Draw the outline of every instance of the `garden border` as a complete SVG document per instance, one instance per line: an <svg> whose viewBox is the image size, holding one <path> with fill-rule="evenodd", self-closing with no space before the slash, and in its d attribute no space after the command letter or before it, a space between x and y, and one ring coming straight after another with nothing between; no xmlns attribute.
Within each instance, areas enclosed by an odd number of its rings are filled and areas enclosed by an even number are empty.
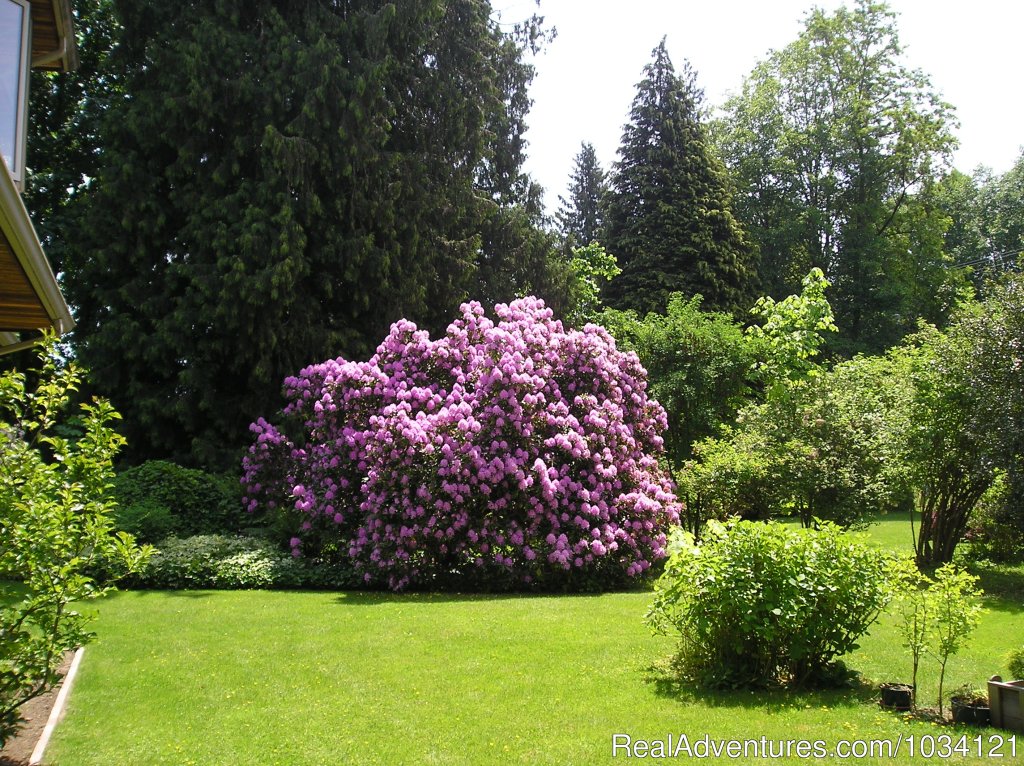
<svg viewBox="0 0 1024 766"><path fill-rule="evenodd" d="M71 665L61 684L60 690L43 731L29 759L29 766L37 766L41 764L44 753L54 730L61 717L76 676L84 651L84 647L79 647L75 652Z"/></svg>

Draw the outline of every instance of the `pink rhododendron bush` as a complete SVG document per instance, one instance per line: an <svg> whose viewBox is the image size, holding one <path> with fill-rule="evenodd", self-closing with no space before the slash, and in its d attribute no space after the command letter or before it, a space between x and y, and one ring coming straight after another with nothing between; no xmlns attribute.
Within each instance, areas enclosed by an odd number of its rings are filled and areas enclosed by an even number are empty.
<svg viewBox="0 0 1024 766"><path fill-rule="evenodd" d="M634 354L620 352L606 330L589 324L583 331L565 331L540 300L529 298L496 307L497 323L476 303L462 305L460 318L436 341L407 321L398 321L369 362L334 360L308 367L285 381L286 405L282 430L261 419L251 426L256 439L243 463L249 510L277 508L295 516L294 555L318 555L325 546L342 551L365 583L393 587L610 587L637 577L665 555L666 527L678 521L678 507L669 478L657 462L667 421L662 407L646 396L646 373ZM283 432L303 434L298 444L289 440Z"/></svg>

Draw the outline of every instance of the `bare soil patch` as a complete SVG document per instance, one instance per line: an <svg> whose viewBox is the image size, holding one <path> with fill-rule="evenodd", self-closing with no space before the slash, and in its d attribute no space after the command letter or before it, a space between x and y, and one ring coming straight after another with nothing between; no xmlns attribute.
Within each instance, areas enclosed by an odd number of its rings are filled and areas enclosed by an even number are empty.
<svg viewBox="0 0 1024 766"><path fill-rule="evenodd" d="M0 766L28 766L30 758L44 730L50 714L60 690L60 683L48 692L26 703L21 709L22 725L18 732L0 751ZM74 653L69 651L58 670L63 679L69 669Z"/></svg>

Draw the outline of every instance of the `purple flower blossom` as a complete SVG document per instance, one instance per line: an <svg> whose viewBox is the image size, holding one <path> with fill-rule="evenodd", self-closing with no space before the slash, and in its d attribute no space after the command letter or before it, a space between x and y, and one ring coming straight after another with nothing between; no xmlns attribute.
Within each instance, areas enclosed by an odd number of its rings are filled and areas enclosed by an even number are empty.
<svg viewBox="0 0 1024 766"><path fill-rule="evenodd" d="M594 325L566 332L540 300L528 298L495 307L497 322L488 319L479 303L467 303L442 338L433 340L405 319L395 323L369 362L332 360L308 367L285 380L286 418L298 421L304 442L296 446L262 417L250 426L255 439L243 463L247 509L292 508L300 514L300 536L291 540L292 553L317 551L325 542L338 542L367 583L383 582L398 590L442 573L460 572L470 579L491 574L509 584L553 580L598 565L607 581L640 575L665 554L665 528L678 520L679 507L670 480L657 464L666 422L664 410L646 395L646 373L634 354L620 352L608 332Z"/></svg>

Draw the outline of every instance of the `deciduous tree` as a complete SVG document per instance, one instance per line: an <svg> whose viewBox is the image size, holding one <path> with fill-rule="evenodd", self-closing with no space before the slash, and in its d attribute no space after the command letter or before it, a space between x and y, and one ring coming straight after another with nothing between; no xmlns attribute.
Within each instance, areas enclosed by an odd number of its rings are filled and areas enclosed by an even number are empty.
<svg viewBox="0 0 1024 766"><path fill-rule="evenodd" d="M835 286L835 315L851 350L881 350L912 330L917 316L932 308L919 298L938 291L942 283L918 287L920 281L946 278L941 240L933 232L943 224L941 210L919 203L917 195L947 160L954 143L952 108L937 97L926 75L904 64L894 14L883 3L861 0L851 9L810 11L798 39L759 64L745 82L741 93L727 103L721 146L741 190L736 209L762 251L762 279L769 294L784 296L810 267L819 267Z"/></svg>

